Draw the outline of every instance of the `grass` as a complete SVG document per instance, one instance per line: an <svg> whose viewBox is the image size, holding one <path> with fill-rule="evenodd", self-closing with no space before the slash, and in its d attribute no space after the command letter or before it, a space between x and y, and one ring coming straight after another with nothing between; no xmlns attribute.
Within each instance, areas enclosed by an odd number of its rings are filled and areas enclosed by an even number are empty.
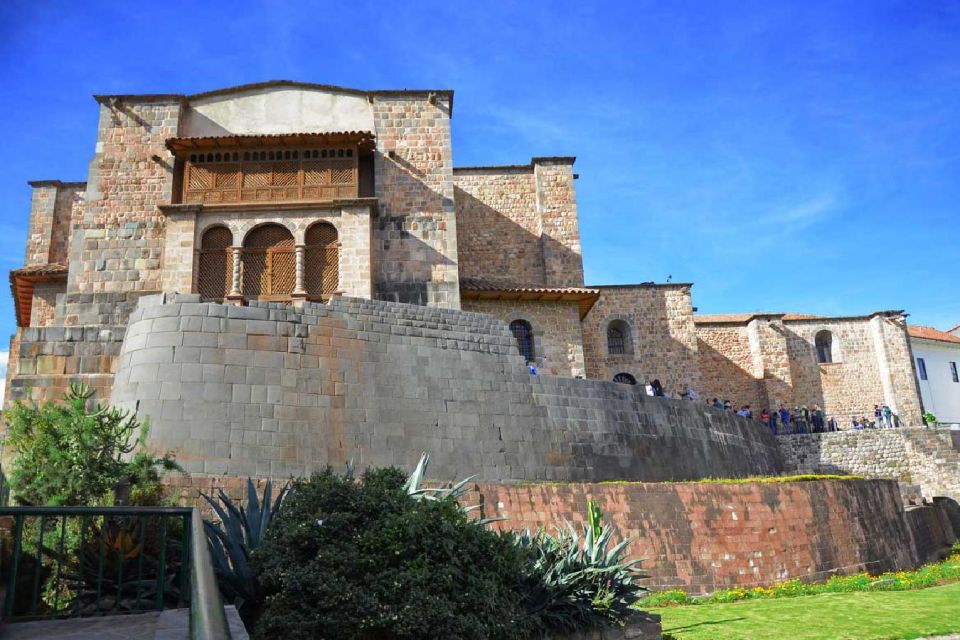
<svg viewBox="0 0 960 640"><path fill-rule="evenodd" d="M707 596L691 596L682 590L669 590L652 593L638 603L638 608L716 604L722 604L745 600L795 597L834 593L913 590L952 583L960 582L960 543L956 543L947 558L940 562L927 564L915 570L890 572L875 576L864 573L844 576L836 575L823 582L810 583L795 579L764 587L723 589L715 591Z"/></svg>
<svg viewBox="0 0 960 640"><path fill-rule="evenodd" d="M827 480L863 480L865 476L853 475L815 474L798 474L783 476L755 476L739 478L714 478L710 477L694 480L662 481L653 482L639 481L623 481L615 480L601 481L595 484L608 485L671 484L724 484L771 483L785 483ZM578 485L582 483L568 482L520 482L519 485L553 486Z"/></svg>
<svg viewBox="0 0 960 640"><path fill-rule="evenodd" d="M734 603L662 608L649 610L661 615L665 640L781 640L907 640L960 632L960 583L918 590L891 592L831 593L812 596L778 599L750 600Z"/></svg>

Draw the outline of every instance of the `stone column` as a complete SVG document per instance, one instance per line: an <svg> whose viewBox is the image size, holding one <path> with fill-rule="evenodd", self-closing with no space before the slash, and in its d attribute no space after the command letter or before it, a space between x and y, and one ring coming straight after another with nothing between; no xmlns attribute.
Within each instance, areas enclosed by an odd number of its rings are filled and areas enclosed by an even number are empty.
<svg viewBox="0 0 960 640"><path fill-rule="evenodd" d="M304 285L304 253L305 249L304 245L295 245L295 285L292 293L292 297L295 301L300 300L306 300L307 294Z"/></svg>
<svg viewBox="0 0 960 640"><path fill-rule="evenodd" d="M242 247L236 246L230 247L232 260L232 275L231 290L227 297L227 301L232 301L236 304L240 304L242 301L241 261Z"/></svg>

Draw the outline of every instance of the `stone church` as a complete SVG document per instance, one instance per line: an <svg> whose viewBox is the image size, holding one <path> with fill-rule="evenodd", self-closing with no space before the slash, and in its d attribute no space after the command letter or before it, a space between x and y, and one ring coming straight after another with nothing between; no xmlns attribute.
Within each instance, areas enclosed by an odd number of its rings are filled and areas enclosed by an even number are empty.
<svg viewBox="0 0 960 640"><path fill-rule="evenodd" d="M919 424L921 409L903 311L893 310L830 318L782 313L695 315L689 284L586 285L583 273L573 157L539 157L511 166L454 166L451 139L454 93L449 90L361 90L289 81L273 81L189 95L95 95L99 110L96 146L86 182L34 181L25 264L9 274L19 330L12 339L7 398L55 399L72 379L82 378L109 397L124 345L125 331L142 295L176 292L227 305L300 309L343 299L389 302L492 315L508 327L518 352L544 375L642 384L656 378L676 397L693 389L701 399L716 397L759 409L779 404L821 406L845 425L851 416L872 415L873 404L889 404L905 424Z"/></svg>

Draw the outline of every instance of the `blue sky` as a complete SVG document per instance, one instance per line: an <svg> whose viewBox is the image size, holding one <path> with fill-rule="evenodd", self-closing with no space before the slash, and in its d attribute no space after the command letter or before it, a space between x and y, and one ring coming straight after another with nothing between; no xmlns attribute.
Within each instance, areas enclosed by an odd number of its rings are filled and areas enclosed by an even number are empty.
<svg viewBox="0 0 960 640"><path fill-rule="evenodd" d="M31 179L84 180L93 153L97 112L92 93L190 93L243 83L282 78L363 88L455 88L454 165L521 163L537 155L575 155L583 248L588 284L673 280L694 282L694 302L702 312L777 311L852 315L887 308L907 308L913 322L946 328L960 321L960 2L939 0L819 2L734 1L585 3L343 2L57 2L5 0L0 6L0 133L7 159L0 177L0 258L3 270L22 265ZM11 299L0 295L0 334L15 330Z"/></svg>

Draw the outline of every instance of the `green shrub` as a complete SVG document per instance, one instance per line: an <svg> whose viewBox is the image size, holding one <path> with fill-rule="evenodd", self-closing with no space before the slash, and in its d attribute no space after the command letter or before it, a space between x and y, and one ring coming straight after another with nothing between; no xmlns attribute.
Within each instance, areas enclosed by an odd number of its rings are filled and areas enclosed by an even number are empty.
<svg viewBox="0 0 960 640"><path fill-rule="evenodd" d="M251 557L266 598L254 631L260 637L348 639L525 638L536 632L536 620L526 613L519 586L524 580L525 555L510 536L497 535L470 520L451 494L417 500L408 495L403 474L395 469L367 471L359 483L328 470L295 484L261 546Z"/></svg>
<svg viewBox="0 0 960 640"><path fill-rule="evenodd" d="M50 402L35 406L16 401L10 411L5 444L14 450L9 481L11 492L19 503L29 505L110 505L118 491L129 489L129 503L156 506L162 499L161 477L164 472L179 469L170 454L158 458L143 450L149 427L128 412L98 404L91 410L87 409L94 392L84 385L74 384L65 396L63 405Z"/></svg>

